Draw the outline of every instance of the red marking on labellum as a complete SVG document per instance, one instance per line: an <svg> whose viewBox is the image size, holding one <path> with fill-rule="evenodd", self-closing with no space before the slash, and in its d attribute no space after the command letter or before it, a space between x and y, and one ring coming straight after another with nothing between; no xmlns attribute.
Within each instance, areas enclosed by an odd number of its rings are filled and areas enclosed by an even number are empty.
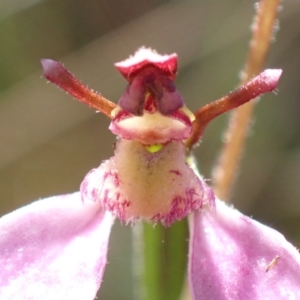
<svg viewBox="0 0 300 300"><path fill-rule="evenodd" d="M182 175L180 171L178 170L171 170L168 172L173 173L177 175L182 177Z"/></svg>

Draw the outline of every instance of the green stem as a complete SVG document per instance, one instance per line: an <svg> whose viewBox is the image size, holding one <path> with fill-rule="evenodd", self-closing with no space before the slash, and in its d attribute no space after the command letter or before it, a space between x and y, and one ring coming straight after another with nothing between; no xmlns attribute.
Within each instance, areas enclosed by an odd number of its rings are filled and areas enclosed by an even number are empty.
<svg viewBox="0 0 300 300"><path fill-rule="evenodd" d="M184 276L186 272L188 242L187 244L188 231L186 219L174 224L169 228L165 228L159 224L154 227L148 224L143 224L143 268L144 272L143 276L145 289L143 293L142 300L165 299L179 299L184 281Z"/></svg>

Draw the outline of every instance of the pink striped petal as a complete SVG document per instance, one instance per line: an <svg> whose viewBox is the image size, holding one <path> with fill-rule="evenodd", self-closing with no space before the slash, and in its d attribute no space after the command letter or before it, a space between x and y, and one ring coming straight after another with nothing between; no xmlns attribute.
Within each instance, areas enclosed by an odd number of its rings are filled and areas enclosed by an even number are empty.
<svg viewBox="0 0 300 300"><path fill-rule="evenodd" d="M288 299L300 299L300 256L298 252L280 233L249 218L218 200L216 212L202 211L194 215L191 224L191 232L189 266L189 278L193 299L229 300Z"/></svg>
<svg viewBox="0 0 300 300"><path fill-rule="evenodd" d="M68 299L77 300L93 300L100 285L106 263L107 244L113 219L110 213L102 211L98 203L81 201L80 192L68 195L52 197L35 202L5 216L0 219L0 300L18 299L27 300L64 300Z"/></svg>

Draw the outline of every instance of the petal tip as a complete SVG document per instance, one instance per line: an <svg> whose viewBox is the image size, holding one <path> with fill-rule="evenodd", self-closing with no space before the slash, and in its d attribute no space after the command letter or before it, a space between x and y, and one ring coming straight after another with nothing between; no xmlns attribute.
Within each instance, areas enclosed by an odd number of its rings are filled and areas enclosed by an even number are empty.
<svg viewBox="0 0 300 300"><path fill-rule="evenodd" d="M44 77L51 81L51 79L56 78L60 72L64 71L64 70L63 66L58 62L54 60L50 59L41 59L40 61L43 69L43 73Z"/></svg>
<svg viewBox="0 0 300 300"><path fill-rule="evenodd" d="M275 89L278 85L278 83L282 74L282 69L267 69L264 71L259 75L258 76L258 80L259 80L264 83L264 84L266 87L266 91L271 91Z"/></svg>
<svg viewBox="0 0 300 300"><path fill-rule="evenodd" d="M143 68L148 65L153 65L164 73L172 78L174 78L176 74L177 70L177 54L175 53L168 55L169 54L162 55L158 53L154 50L150 48L142 47L136 51L134 55L130 56L129 58L115 64L116 67L123 76L129 81L130 81L137 72Z"/></svg>

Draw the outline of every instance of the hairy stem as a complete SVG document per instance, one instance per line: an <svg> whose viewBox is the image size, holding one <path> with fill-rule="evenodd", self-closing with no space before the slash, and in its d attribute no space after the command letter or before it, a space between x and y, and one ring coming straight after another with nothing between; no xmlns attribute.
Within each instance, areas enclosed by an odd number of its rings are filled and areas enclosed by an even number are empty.
<svg viewBox="0 0 300 300"><path fill-rule="evenodd" d="M221 199L225 201L229 199L231 190L235 179L236 173L245 142L252 113L255 105L255 101L252 101L233 111L230 117L228 128L225 132L225 142L217 165L214 170L213 175L214 189L217 196ZM279 2L281 0L261 0L257 7L257 13L254 19L253 26L253 34L250 43L250 48L242 76L241 86L247 82L254 76L261 72L270 46L270 42L273 36Z"/></svg>

